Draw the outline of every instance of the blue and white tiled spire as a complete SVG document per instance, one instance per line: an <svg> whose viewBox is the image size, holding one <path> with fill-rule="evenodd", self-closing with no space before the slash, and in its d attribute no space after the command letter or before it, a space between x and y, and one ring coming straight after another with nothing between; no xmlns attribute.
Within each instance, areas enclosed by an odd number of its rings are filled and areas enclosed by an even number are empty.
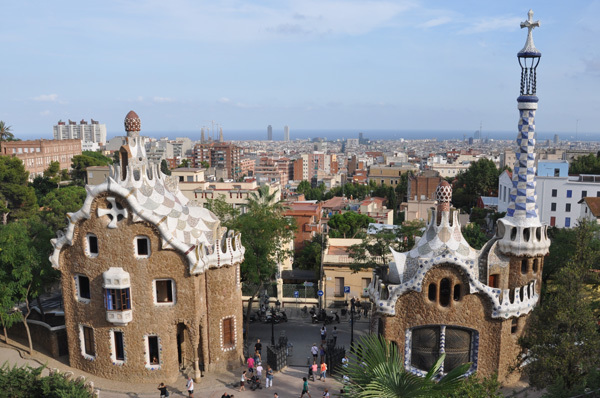
<svg viewBox="0 0 600 398"><path fill-rule="evenodd" d="M506 216L498 221L498 229L497 234L500 239L499 246L504 253L519 256L528 256L543 255L547 253L550 244L546 231L547 227L542 225L539 218L537 209L535 153L535 113L537 109L538 101L536 94L536 70L542 54L535 47L532 36L533 29L540 26L539 21L533 21L533 10L528 12L528 20L521 23L521 28L528 28L528 35L525 45L518 55L519 63L521 67L521 80L520 95L517 100L520 114L518 126L519 130L517 141L518 148L512 176L512 187Z"/></svg>

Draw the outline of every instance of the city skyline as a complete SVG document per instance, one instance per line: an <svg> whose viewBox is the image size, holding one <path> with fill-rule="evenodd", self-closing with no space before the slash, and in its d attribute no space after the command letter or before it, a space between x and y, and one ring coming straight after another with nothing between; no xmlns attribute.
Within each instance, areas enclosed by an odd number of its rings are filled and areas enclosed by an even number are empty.
<svg viewBox="0 0 600 398"><path fill-rule="evenodd" d="M19 138L51 137L52 127L59 120L95 119L106 124L110 136L122 130L123 114L134 108L144 120L143 131L173 133L196 131L217 119L225 132L236 130L263 130L271 123L279 140L283 125L292 126L291 139L300 138L295 131L348 129L368 135L371 130L420 131L453 130L471 134L483 123L482 138L489 131L516 131L517 120L514 114L520 70L515 56L525 42L526 32L518 28L531 7L542 26L534 31L535 46L543 53L538 80L541 88L538 133L569 138L577 133L590 137L599 132L600 54L588 43L600 34L600 1L584 1L573 7L568 3L535 1L525 4L516 1L488 4L464 1L454 3L406 1L232 2L207 5L181 1L165 4L157 2L108 2L99 7L66 1L55 4L3 4L5 20L0 36L8 61L0 67L4 79L0 116Z"/></svg>

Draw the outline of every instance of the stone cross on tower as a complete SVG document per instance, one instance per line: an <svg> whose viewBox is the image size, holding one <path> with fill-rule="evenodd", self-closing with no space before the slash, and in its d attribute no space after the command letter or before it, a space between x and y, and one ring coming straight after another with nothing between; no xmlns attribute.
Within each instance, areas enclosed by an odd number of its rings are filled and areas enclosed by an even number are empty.
<svg viewBox="0 0 600 398"><path fill-rule="evenodd" d="M525 21L520 23L520 28L528 28L528 34L524 48L521 51L521 53L532 53L532 52L536 53L538 52L535 48L533 41L532 34L533 29L541 26L539 21L533 21L533 11L530 9L528 13L528 19Z"/></svg>

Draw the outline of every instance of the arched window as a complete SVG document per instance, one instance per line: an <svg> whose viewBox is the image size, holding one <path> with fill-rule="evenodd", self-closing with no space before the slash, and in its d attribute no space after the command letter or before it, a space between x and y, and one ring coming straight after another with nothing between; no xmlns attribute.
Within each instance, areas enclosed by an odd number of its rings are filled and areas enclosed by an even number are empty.
<svg viewBox="0 0 600 398"><path fill-rule="evenodd" d="M441 372L445 374L464 363L471 362L475 363L475 354L472 350L473 342L478 341L479 335L474 330L441 325L420 327L408 331L407 336L410 340L406 342L411 346L411 354L405 358L405 364L408 370L415 370L428 371L442 354L442 352L446 352L446 358L442 366ZM444 347L440 342L445 341Z"/></svg>
<svg viewBox="0 0 600 398"><path fill-rule="evenodd" d="M459 301L461 298L461 284L456 284L454 287L454 292L453 297L454 301Z"/></svg>
<svg viewBox="0 0 600 398"><path fill-rule="evenodd" d="M428 292L428 297L430 301L436 301L437 297L437 288L436 284L432 283L429 285Z"/></svg>
<svg viewBox="0 0 600 398"><path fill-rule="evenodd" d="M448 306L450 302L451 288L450 280L447 278L443 278L440 283L440 296L439 301L440 305L444 306L444 307Z"/></svg>
<svg viewBox="0 0 600 398"><path fill-rule="evenodd" d="M523 274L527 274L528 266L528 259L523 259L521 262L521 273Z"/></svg>

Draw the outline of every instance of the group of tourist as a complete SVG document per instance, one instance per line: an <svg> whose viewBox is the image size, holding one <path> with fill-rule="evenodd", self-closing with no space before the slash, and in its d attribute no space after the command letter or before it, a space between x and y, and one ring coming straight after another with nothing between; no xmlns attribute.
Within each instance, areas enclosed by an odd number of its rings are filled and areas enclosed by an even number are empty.
<svg viewBox="0 0 600 398"><path fill-rule="evenodd" d="M255 352L254 356L249 356L247 359L247 370L243 371L240 381L240 387L239 391L245 391L245 383L251 378L255 375L259 382L262 380L263 369L261 360L262 344L258 338L255 347ZM272 387L274 373L270 365L267 365L266 376L265 378L266 380L265 384L266 388Z"/></svg>

